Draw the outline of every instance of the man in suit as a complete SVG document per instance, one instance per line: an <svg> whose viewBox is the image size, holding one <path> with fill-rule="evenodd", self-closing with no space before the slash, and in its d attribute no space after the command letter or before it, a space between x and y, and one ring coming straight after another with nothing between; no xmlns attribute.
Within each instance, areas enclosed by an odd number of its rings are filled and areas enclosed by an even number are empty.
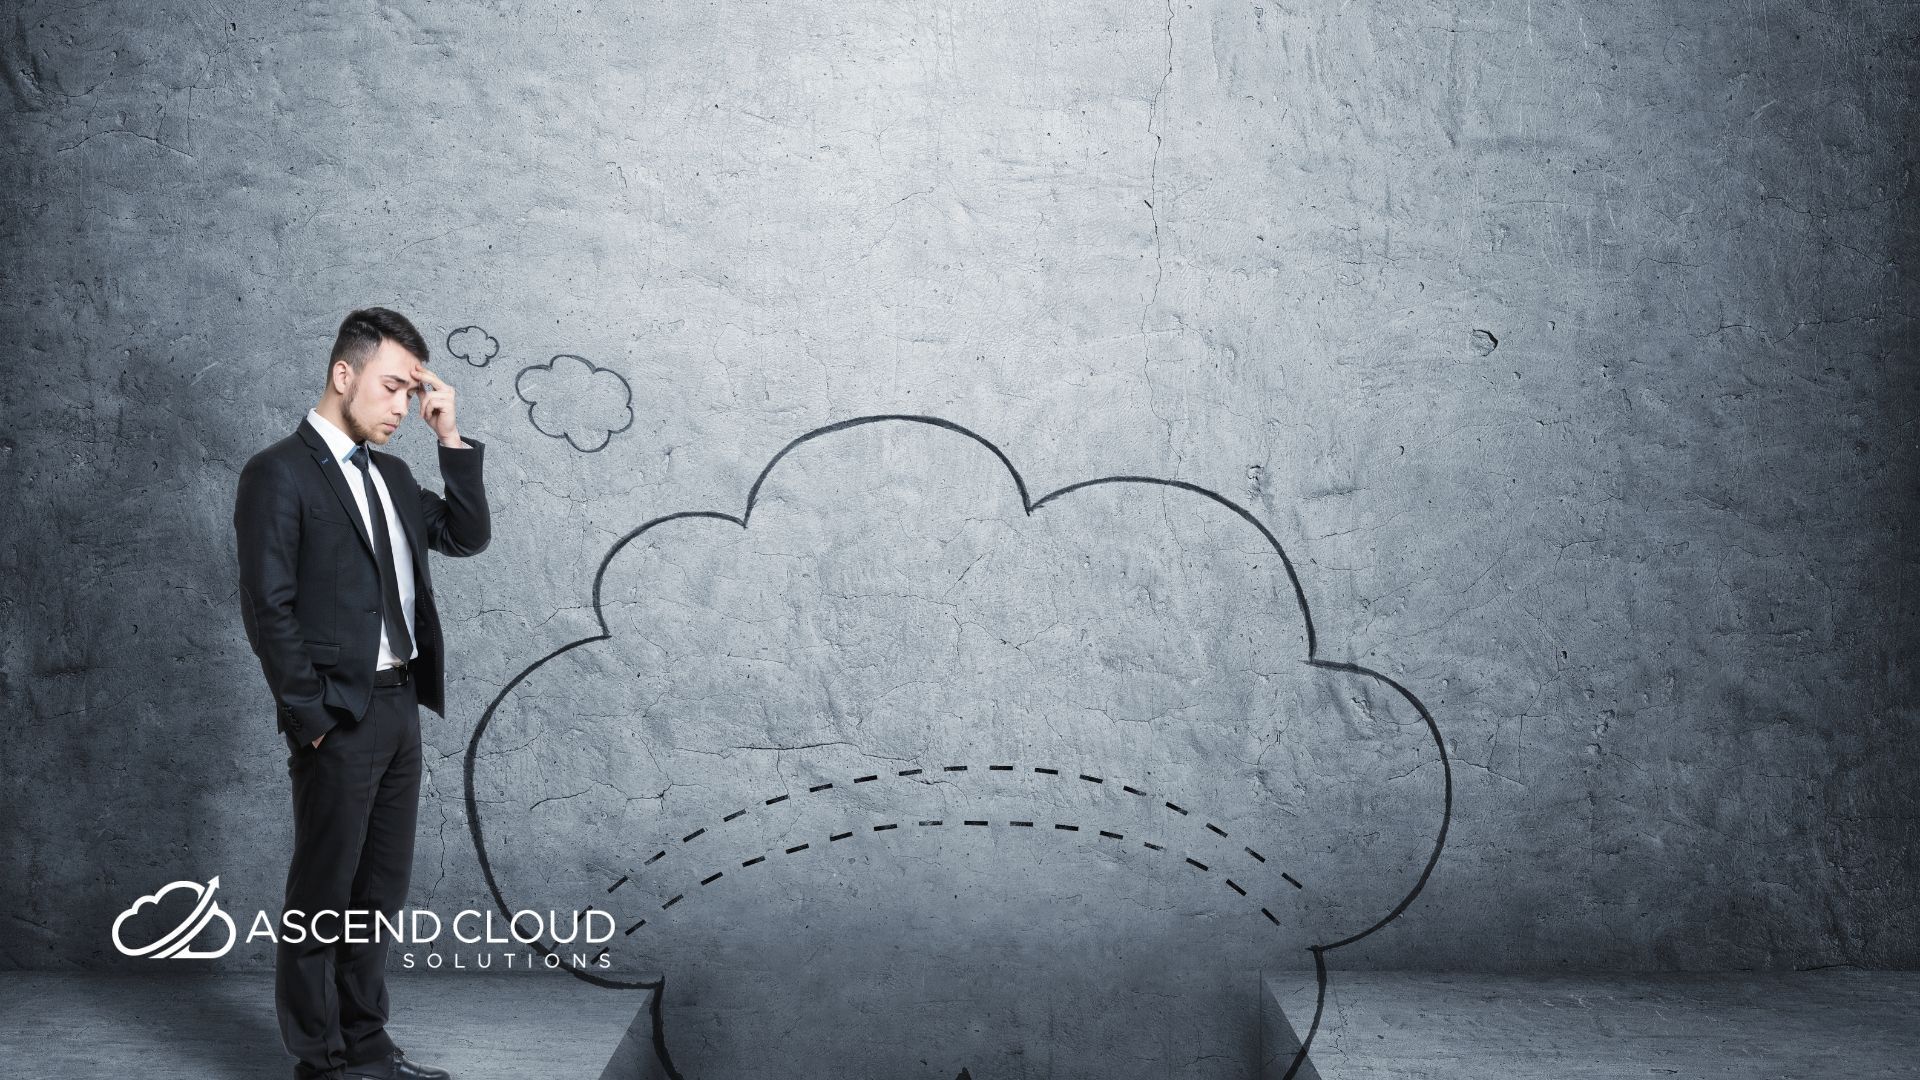
<svg viewBox="0 0 1920 1080"><path fill-rule="evenodd" d="M428 347L406 317L382 307L352 311L342 322L329 359L324 394L294 432L251 457L240 474L234 513L242 612L248 637L277 703L278 728L288 743L295 833L283 911L298 909L313 926L305 941L276 945L276 1004L285 1047L296 1057L295 1078L447 1080L448 1072L409 1060L387 1034L386 939L367 941L372 915L358 915L360 933L344 932L344 911L397 913L405 902L411 871L421 773L419 704L444 715L444 655L427 551L462 557L482 552L490 540L490 516L482 481L483 444L459 435L453 388L427 369ZM420 397L419 417L436 435L445 496L420 488L402 458L378 452L406 417L414 394Z"/></svg>

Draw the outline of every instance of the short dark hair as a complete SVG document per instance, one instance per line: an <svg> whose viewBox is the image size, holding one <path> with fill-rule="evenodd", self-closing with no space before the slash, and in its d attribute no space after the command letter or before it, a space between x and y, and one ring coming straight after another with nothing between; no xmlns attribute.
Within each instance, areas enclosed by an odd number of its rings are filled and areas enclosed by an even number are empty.
<svg viewBox="0 0 1920 1080"><path fill-rule="evenodd" d="M362 370L366 361L378 348L382 340L391 340L414 356L424 365L429 361L429 348L415 326L403 315L384 307L370 307L351 311L341 323L327 365L328 381L330 385L333 365L340 360L346 360L356 373Z"/></svg>

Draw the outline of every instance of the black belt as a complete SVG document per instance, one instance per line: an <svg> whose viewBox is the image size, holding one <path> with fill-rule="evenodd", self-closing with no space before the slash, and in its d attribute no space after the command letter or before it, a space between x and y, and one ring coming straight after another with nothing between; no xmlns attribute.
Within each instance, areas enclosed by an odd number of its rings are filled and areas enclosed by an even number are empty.
<svg viewBox="0 0 1920 1080"><path fill-rule="evenodd" d="M409 664L403 661L398 665L376 669L372 683L373 687L390 687L404 684L408 678Z"/></svg>

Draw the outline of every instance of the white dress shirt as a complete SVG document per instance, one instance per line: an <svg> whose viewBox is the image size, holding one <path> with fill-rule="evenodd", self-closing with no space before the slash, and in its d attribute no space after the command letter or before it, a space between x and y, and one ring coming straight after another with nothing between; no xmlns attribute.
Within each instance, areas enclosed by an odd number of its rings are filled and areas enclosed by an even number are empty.
<svg viewBox="0 0 1920 1080"><path fill-rule="evenodd" d="M414 643L409 660L419 656L414 622L416 593L412 553L379 466L370 460L368 473L381 501L386 520L389 547L392 553L405 626ZM309 409L306 419L322 436L333 455L335 463L343 472L368 534L372 537L372 522L358 465L346 459L356 445L348 435L314 409ZM383 618L381 622L378 667L388 667L399 663L400 659L392 648Z"/></svg>

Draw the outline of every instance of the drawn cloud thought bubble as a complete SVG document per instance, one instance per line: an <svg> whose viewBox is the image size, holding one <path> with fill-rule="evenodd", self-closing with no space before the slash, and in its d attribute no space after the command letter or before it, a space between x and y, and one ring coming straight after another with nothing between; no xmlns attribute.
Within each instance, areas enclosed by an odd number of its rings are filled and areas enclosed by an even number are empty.
<svg viewBox="0 0 1920 1080"><path fill-rule="evenodd" d="M631 389L625 379L616 372L575 355L560 354L546 364L524 367L515 378L516 393L528 406L529 420L538 431L552 438L564 439L578 452L596 452L606 447L613 436L631 427L634 418Z"/></svg>
<svg viewBox="0 0 1920 1080"><path fill-rule="evenodd" d="M821 1052L856 1076L1015 1076L1037 1041L1060 1049L1053 1076L1076 1044L1139 1061L1143 1077L1180 1051L1182 1015L1143 986L1242 1011L1255 1005L1253 972L1314 966L1323 952L1376 930L1410 903L1440 853L1452 785L1434 721L1406 689L1366 668L1319 658L1303 590L1281 545L1254 516L1200 487L1145 477L1102 477L1033 497L1007 455L977 434L935 417L863 417L807 433L774 457L751 488L744 511L694 511L655 518L614 543L595 576L594 605L604 632L561 647L515 676L479 723L468 756L470 823L501 909L601 909L618 918L608 969L582 976L609 986L669 985L664 997L777 1012L784 1035L772 1045L709 1051L709 1069L673 1048L685 1075L779 1075L779 1062ZM999 1021L956 1024L955 1011Z"/></svg>
<svg viewBox="0 0 1920 1080"><path fill-rule="evenodd" d="M450 355L463 359L472 366L483 367L499 354L500 348L498 340L477 325L469 325L452 330L447 336L445 344L446 350Z"/></svg>

